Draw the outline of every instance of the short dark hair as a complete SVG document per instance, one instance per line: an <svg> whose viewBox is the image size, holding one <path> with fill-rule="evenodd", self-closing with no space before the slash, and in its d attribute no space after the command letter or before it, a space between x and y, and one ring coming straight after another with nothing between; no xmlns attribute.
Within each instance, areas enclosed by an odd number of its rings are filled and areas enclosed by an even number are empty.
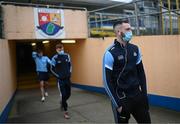
<svg viewBox="0 0 180 124"><path fill-rule="evenodd" d="M60 43L56 45L56 49L60 48L61 50L63 48L63 44Z"/></svg>
<svg viewBox="0 0 180 124"><path fill-rule="evenodd" d="M121 25L123 23L129 23L129 20L127 19L123 19L119 20L118 19L115 23L114 21L113 28L114 30L117 25Z"/></svg>

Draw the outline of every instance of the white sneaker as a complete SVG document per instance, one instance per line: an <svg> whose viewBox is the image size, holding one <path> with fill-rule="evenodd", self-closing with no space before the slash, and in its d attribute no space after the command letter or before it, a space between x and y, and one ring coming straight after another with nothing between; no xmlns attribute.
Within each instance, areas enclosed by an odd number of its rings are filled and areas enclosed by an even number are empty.
<svg viewBox="0 0 180 124"><path fill-rule="evenodd" d="M43 103L45 101L45 97L42 97L41 100Z"/></svg>
<svg viewBox="0 0 180 124"><path fill-rule="evenodd" d="M45 96L48 97L48 92L45 92Z"/></svg>
<svg viewBox="0 0 180 124"><path fill-rule="evenodd" d="M70 119L70 117L67 111L66 113L65 111L64 116L65 119Z"/></svg>

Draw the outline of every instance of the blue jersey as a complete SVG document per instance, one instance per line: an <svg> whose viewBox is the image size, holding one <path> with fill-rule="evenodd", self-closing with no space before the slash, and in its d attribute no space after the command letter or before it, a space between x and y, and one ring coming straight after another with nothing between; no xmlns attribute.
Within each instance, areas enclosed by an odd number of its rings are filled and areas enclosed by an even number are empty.
<svg viewBox="0 0 180 124"><path fill-rule="evenodd" d="M48 72L47 65L48 63L51 64L51 60L46 56L41 56L40 58L37 54L37 52L32 52L32 57L34 60L36 64L36 71L44 72Z"/></svg>

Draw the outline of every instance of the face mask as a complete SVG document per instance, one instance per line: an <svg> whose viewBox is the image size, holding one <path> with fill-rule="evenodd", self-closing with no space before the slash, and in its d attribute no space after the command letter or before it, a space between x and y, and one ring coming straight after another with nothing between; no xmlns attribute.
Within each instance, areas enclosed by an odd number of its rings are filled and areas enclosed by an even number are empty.
<svg viewBox="0 0 180 124"><path fill-rule="evenodd" d="M129 32L126 32L122 38L122 39L124 42L128 42L132 39L133 33L132 35L132 31L127 31Z"/></svg>
<svg viewBox="0 0 180 124"><path fill-rule="evenodd" d="M64 54L64 50L62 50L57 53L59 54Z"/></svg>
<svg viewBox="0 0 180 124"><path fill-rule="evenodd" d="M38 57L42 57L42 55L41 54L37 54Z"/></svg>

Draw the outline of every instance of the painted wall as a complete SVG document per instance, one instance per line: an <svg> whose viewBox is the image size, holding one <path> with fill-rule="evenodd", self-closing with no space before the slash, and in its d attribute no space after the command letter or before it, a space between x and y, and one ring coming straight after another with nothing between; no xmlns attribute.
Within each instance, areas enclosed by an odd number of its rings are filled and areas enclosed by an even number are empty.
<svg viewBox="0 0 180 124"><path fill-rule="evenodd" d="M143 60L146 74L147 78L148 88L148 92L151 94L180 98L180 63L180 35L166 36L138 36L133 38L133 43L137 44L141 49L143 56ZM94 86L99 87L103 87L102 72L102 63L103 55L107 47L112 43L114 38L104 38L106 39L98 38L87 38L87 15L85 11L73 10L64 10L65 18L65 23L66 39L87 39L85 40L77 40L77 44L66 44L65 49L71 56L73 67L72 82L83 85ZM25 39L35 39L34 28L34 16L32 7L22 7L7 5L3 5L4 29L5 38L8 39L24 40ZM2 112L12 96L16 88L16 69L15 42L0 39L0 105L0 112ZM56 41L51 41L51 43L46 45L46 54L51 57L55 52L55 44L59 42L58 40Z"/></svg>
<svg viewBox="0 0 180 124"><path fill-rule="evenodd" d="M35 35L34 20L34 16L33 7L27 7L8 5L2 5L3 11L3 17L5 36L6 39L35 39ZM66 39L79 38L87 38L88 33L87 26L87 15L86 11L76 10L64 9L65 28L66 35Z"/></svg>
<svg viewBox="0 0 180 124"><path fill-rule="evenodd" d="M149 36L133 37L133 43L137 44L141 49L143 56L143 60L145 68L147 78L148 86L148 93L163 96L168 96L173 97L180 98L180 86L179 82L180 78L180 64L179 66L180 60L180 34L175 36ZM107 38L103 39L99 38L90 38L86 40L77 40L77 44L65 44L65 49L71 56L73 67L72 82L83 85L94 86L99 87L103 87L102 74L102 60L104 52L109 45L112 44L114 38ZM16 65L15 46L15 42L12 41L0 40L0 59L1 57L0 66L0 111L2 112L4 108L7 104L14 92L16 88ZM51 57L55 52L55 45L60 41L51 41L50 44L46 44L46 54Z"/></svg>
<svg viewBox="0 0 180 124"><path fill-rule="evenodd" d="M176 35L174 36L140 36L133 38L133 43L137 44L141 49L143 56L143 60L146 74L147 78L148 88L148 93L165 96L170 96L180 98L180 69L180 35ZM102 60L104 52L106 49L112 42L114 38L96 39L98 38L91 38L84 41L80 41L75 44L65 45L65 49L70 53L72 59L73 65L73 70L72 81L78 83L78 84L94 86L101 87L103 86L102 77Z"/></svg>
<svg viewBox="0 0 180 124"><path fill-rule="evenodd" d="M147 76L148 88L150 93L152 94L156 94L164 96L169 96L176 97L180 98L180 63L180 35L176 35L178 36L155 36L137 37L134 39L135 43L139 45L142 50L144 65L146 70Z"/></svg>
<svg viewBox="0 0 180 124"><path fill-rule="evenodd" d="M0 116L1 114L10 100L14 93L16 89L16 63L15 48L15 44L16 43L5 40L1 40L0 38Z"/></svg>

